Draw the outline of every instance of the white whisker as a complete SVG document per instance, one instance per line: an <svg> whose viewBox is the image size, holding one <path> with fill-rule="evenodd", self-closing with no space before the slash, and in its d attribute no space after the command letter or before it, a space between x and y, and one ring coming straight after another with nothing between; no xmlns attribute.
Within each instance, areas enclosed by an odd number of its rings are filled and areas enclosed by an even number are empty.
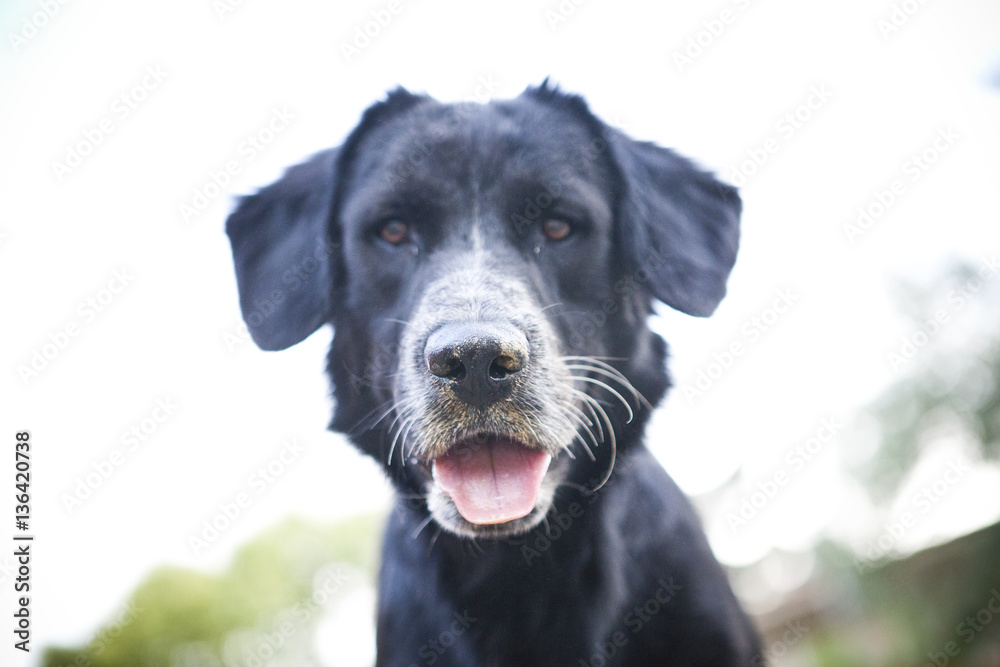
<svg viewBox="0 0 1000 667"><path fill-rule="evenodd" d="M576 420L581 426L585 432L589 434L594 441L595 447L599 446L592 431L583 423L581 419L574 414L569 413L569 416ZM596 459L587 442L583 438L578 431L575 434L575 438L579 438L581 443L584 447L591 461L595 461Z"/></svg>
<svg viewBox="0 0 1000 667"><path fill-rule="evenodd" d="M596 379L583 376L574 376L574 379L579 380L584 382L588 382L601 387L614 395L621 402L628 412L629 417L626 423L630 423L634 418L634 414L630 405L622 395L608 384Z"/></svg>
<svg viewBox="0 0 1000 667"><path fill-rule="evenodd" d="M581 419L588 429L594 427L594 422L581 410L574 405L569 403L569 408L573 410Z"/></svg>
<svg viewBox="0 0 1000 667"><path fill-rule="evenodd" d="M391 460L397 441L402 433L403 427L405 424L405 419L400 425L391 443L391 444L387 459L387 465L391 465ZM398 413L396 417L390 425L389 430L390 432L405 411L405 409Z"/></svg>
<svg viewBox="0 0 1000 667"><path fill-rule="evenodd" d="M413 540L416 539L420 533L432 520L432 516L428 514L427 518L422 521L413 532L411 536Z"/></svg>
<svg viewBox="0 0 1000 667"><path fill-rule="evenodd" d="M412 404L408 403L397 410L397 414L390 425L390 433L394 427L398 428L391 444L387 463L391 466L391 460L397 441L400 441L401 447L401 465L406 465L405 447L406 435L403 433L408 430L417 417L413 414L415 409Z"/></svg>
<svg viewBox="0 0 1000 667"><path fill-rule="evenodd" d="M417 421L415 415L413 418L408 420L401 443L401 455L402 465L405 466L407 457L406 452L406 441L412 427ZM411 454L413 449L411 445Z"/></svg>
<svg viewBox="0 0 1000 667"><path fill-rule="evenodd" d="M631 394L649 410L654 409L648 401L631 383L626 376L613 366L609 364L597 357L573 356L561 357L565 361L577 361L596 365L617 379L622 385L628 389ZM589 369L599 372L597 368L592 367Z"/></svg>
<svg viewBox="0 0 1000 667"><path fill-rule="evenodd" d="M582 403L587 407L594 419L593 422L597 427L598 431L598 438L600 442L604 442L605 438L602 424L596 412L595 412L592 404L596 404L596 399L595 399L579 389L571 388L570 391L575 395L580 398Z"/></svg>
<svg viewBox="0 0 1000 667"><path fill-rule="evenodd" d="M437 540L440 536L442 532L442 528L438 527L434 535L429 542L428 549L433 549L434 546Z"/></svg>
<svg viewBox="0 0 1000 667"><path fill-rule="evenodd" d="M609 466L607 472L602 480L593 490L595 492L604 486L610 478L616 461L616 439L611 422L607 414L600 405L595 403L595 406L605 420L610 435L611 453Z"/></svg>

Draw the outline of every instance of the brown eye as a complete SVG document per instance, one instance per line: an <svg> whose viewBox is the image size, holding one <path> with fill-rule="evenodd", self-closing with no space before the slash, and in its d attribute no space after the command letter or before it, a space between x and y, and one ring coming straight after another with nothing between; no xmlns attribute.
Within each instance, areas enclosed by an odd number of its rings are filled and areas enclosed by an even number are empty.
<svg viewBox="0 0 1000 667"><path fill-rule="evenodd" d="M564 220L558 219L546 219L542 225L542 230L544 234L549 240L558 241L565 239L571 233L571 227L569 223Z"/></svg>
<svg viewBox="0 0 1000 667"><path fill-rule="evenodd" d="M379 233L381 238L386 242L392 245L401 245L409 239L409 231L407 225L401 221L397 220L391 220L383 225L380 229Z"/></svg>

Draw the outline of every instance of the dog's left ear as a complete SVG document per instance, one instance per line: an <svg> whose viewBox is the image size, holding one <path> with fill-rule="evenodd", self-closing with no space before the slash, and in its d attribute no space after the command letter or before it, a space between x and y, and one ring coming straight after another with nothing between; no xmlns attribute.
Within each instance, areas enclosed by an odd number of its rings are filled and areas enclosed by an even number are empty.
<svg viewBox="0 0 1000 667"><path fill-rule="evenodd" d="M739 239L740 198L735 188L722 183L670 150L648 143L634 141L617 130L609 129L605 135L622 177L618 235L619 242L630 262L633 275L647 276L654 296L676 310L695 316L710 316L725 295L727 279L735 261Z"/></svg>
<svg viewBox="0 0 1000 667"><path fill-rule="evenodd" d="M255 343L264 350L282 350L303 340L329 320L331 313L332 272L340 250L338 241L329 237L329 230L338 149L329 149L317 154L304 163L288 169L280 180L252 195L243 198L227 220L226 231L231 243L243 318Z"/></svg>

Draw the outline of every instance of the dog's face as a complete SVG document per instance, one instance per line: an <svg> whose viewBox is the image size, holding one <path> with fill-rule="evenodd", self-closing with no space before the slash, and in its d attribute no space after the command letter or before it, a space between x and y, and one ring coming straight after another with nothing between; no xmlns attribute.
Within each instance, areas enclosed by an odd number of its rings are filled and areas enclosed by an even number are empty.
<svg viewBox="0 0 1000 667"><path fill-rule="evenodd" d="M736 254L739 201L736 193L667 150L632 141L593 118L582 101L543 87L506 102L448 105L399 91L369 110L344 145L288 172L282 181L243 201L228 222L245 318L256 341L267 349L287 348L329 320L336 331L328 365L338 403L333 427L349 432L356 444L383 463L400 490L420 497L438 525L460 535L501 537L528 531L544 518L560 485L597 487L611 470L622 434L639 430L650 402L658 401L667 386L663 343L645 326L653 297L695 315L708 315L717 305Z"/></svg>
<svg viewBox="0 0 1000 667"><path fill-rule="evenodd" d="M582 341L567 313L584 313L611 296L610 248L614 178L599 151L588 153L594 137L567 114L522 101L487 106L422 104L386 120L361 138L344 180L340 214L349 310L369 309L369 322L388 319L396 323L373 341L396 358L374 382L391 390L393 429L389 457L423 471L428 506L440 525L471 535L523 530L544 517L571 453L585 455L574 436L584 422L585 384L572 381L578 366L567 355L608 355L601 336L589 335L583 350L571 346ZM371 338L370 324L359 336Z"/></svg>

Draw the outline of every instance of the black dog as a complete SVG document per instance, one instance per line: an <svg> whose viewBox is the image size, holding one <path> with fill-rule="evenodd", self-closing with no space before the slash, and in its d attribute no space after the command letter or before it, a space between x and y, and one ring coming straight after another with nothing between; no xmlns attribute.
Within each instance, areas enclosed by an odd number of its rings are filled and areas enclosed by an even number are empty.
<svg viewBox="0 0 1000 667"><path fill-rule="evenodd" d="M721 300L737 249L741 203L736 191L666 149L632 140L593 117L583 100L543 84L510 101L448 105L400 89L369 109L344 144L291 169L276 183L242 200L228 222L244 318L257 345L271 351L295 345L328 321L336 331L328 362L337 404L332 426L381 463L399 492L385 535L378 615L378 665L534 666L623 665L746 665L758 660L758 639L712 555L691 505L641 442L643 425L670 383L665 369L666 343L646 326L653 297L690 315L708 316Z"/></svg>

